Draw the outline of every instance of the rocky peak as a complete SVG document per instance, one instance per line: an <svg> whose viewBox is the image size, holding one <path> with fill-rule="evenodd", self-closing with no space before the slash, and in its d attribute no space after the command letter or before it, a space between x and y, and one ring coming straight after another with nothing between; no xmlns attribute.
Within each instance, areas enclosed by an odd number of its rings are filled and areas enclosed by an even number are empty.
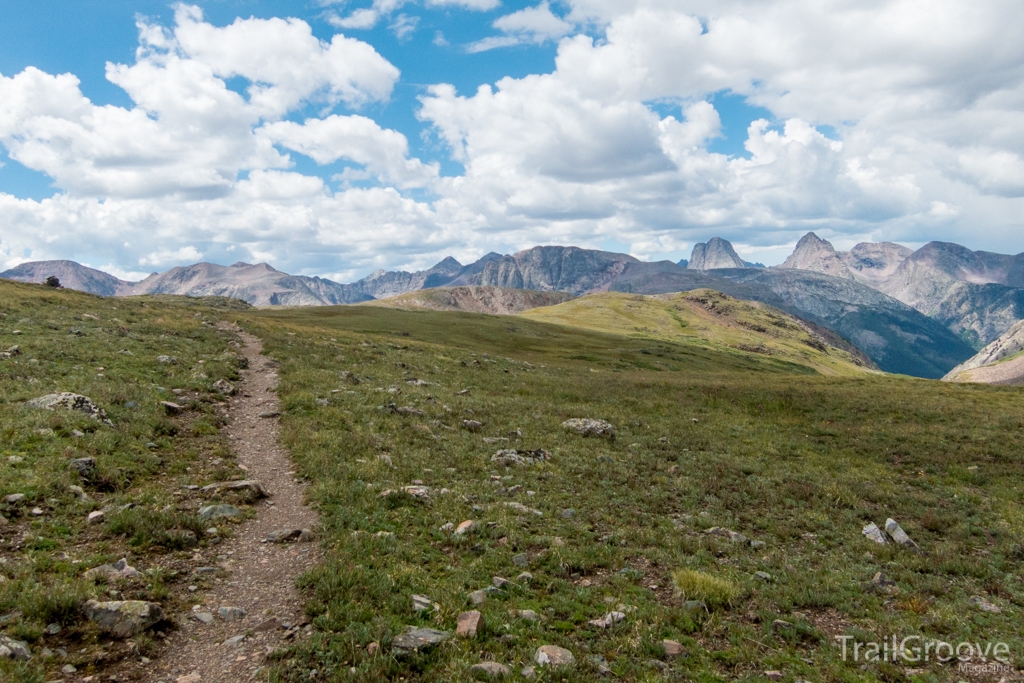
<svg viewBox="0 0 1024 683"><path fill-rule="evenodd" d="M855 278L865 283L873 286L892 276L900 265L914 252L905 246L889 242L881 243L859 243L846 253L839 253L839 257L849 269Z"/></svg>
<svg viewBox="0 0 1024 683"><path fill-rule="evenodd" d="M738 256L730 242L715 236L706 243L700 243L696 244L686 267L689 269L703 271L715 269L740 268L747 268L745 262Z"/></svg>
<svg viewBox="0 0 1024 683"><path fill-rule="evenodd" d="M831 243L818 237L815 233L810 232L799 240L794 251L779 268L814 271L841 278L853 279L853 276Z"/></svg>

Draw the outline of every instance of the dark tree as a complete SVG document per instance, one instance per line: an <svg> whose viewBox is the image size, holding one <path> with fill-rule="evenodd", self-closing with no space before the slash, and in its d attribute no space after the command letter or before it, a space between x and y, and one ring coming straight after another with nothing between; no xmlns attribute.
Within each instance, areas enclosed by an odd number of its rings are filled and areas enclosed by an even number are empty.
<svg viewBox="0 0 1024 683"><path fill-rule="evenodd" d="M59 280L56 276L51 275L45 279L44 284L49 287L56 288L61 288L62 286Z"/></svg>

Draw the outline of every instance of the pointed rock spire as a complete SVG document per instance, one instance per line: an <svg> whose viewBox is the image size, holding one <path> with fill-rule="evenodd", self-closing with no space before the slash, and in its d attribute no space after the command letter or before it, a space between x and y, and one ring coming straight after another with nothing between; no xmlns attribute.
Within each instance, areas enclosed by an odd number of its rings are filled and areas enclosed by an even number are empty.
<svg viewBox="0 0 1024 683"><path fill-rule="evenodd" d="M688 269L698 270L702 271L715 269L734 268L746 268L747 266L735 251L730 242L715 236L706 243L699 243L695 245L687 266Z"/></svg>

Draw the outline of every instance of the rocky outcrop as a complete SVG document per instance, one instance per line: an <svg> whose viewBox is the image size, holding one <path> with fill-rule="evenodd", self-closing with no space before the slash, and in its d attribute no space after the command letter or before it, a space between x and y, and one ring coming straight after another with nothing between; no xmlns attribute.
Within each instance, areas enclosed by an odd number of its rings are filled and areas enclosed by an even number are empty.
<svg viewBox="0 0 1024 683"><path fill-rule="evenodd" d="M699 243L695 245L687 265L688 269L703 271L716 269L747 268L746 263L738 256L730 242L715 236L706 243Z"/></svg>
<svg viewBox="0 0 1024 683"><path fill-rule="evenodd" d="M630 264L641 263L637 258L623 254L581 249L576 247L542 246L519 252L487 262L479 274L469 277L467 283L458 278L452 284L475 284L507 288L568 292L575 295L596 291L606 291L618 276L622 274Z"/></svg>
<svg viewBox="0 0 1024 683"><path fill-rule="evenodd" d="M949 372L943 379L944 381L998 384L1024 384L1024 321L1019 321L997 339L981 350L978 354Z"/></svg>
<svg viewBox="0 0 1024 683"><path fill-rule="evenodd" d="M890 242L880 243L859 243L848 252L837 252L838 256L846 266L855 279L870 286L874 286L892 276L896 270L914 251L904 246Z"/></svg>
<svg viewBox="0 0 1024 683"><path fill-rule="evenodd" d="M837 253L830 242L820 239L812 231L799 240L794 251L779 268L795 269L819 272L836 277L852 279L853 275Z"/></svg>

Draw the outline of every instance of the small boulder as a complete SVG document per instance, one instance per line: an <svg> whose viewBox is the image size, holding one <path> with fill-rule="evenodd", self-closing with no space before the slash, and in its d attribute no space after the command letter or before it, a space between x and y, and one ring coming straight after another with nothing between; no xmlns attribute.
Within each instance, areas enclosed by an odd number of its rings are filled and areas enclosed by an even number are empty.
<svg viewBox="0 0 1024 683"><path fill-rule="evenodd" d="M458 614L457 623L456 636L472 638L483 632L485 628L485 622L481 613L476 610L472 610Z"/></svg>
<svg viewBox="0 0 1024 683"><path fill-rule="evenodd" d="M214 622L214 617L212 613L208 612L200 611L195 611L192 615L196 620L204 624L208 625Z"/></svg>
<svg viewBox="0 0 1024 683"><path fill-rule="evenodd" d="M973 606L981 611L996 614L1001 613L1002 609L980 596L972 596L968 602Z"/></svg>
<svg viewBox="0 0 1024 683"><path fill-rule="evenodd" d="M423 611L435 610L435 604L429 597L424 595L414 594L412 597L413 609L418 612Z"/></svg>
<svg viewBox="0 0 1024 683"><path fill-rule="evenodd" d="M586 623L596 628L605 629L609 628L615 624L625 619L626 615L622 612L617 611L613 611L608 613L599 619L591 620Z"/></svg>
<svg viewBox="0 0 1024 683"><path fill-rule="evenodd" d="M263 486L258 481L252 480L235 480L233 481L219 482L207 485L201 488L201 492L206 493L224 491L242 491L250 493L256 498L260 498L269 497Z"/></svg>
<svg viewBox="0 0 1024 683"><path fill-rule="evenodd" d="M528 556L524 553L520 553L515 555L511 558L513 564L519 567L526 567L529 563Z"/></svg>
<svg viewBox="0 0 1024 683"><path fill-rule="evenodd" d="M208 521L221 518L236 518L241 516L241 511L233 505L224 504L206 506L200 509L198 515L204 521Z"/></svg>
<svg viewBox="0 0 1024 683"><path fill-rule="evenodd" d="M896 544L916 550L919 550L919 546L912 540L894 519L890 518L886 522L885 527L886 531Z"/></svg>
<svg viewBox="0 0 1024 683"><path fill-rule="evenodd" d="M539 666L553 667L572 666L575 662L575 656L567 649L552 645L545 645L540 647L535 651L534 660Z"/></svg>
<svg viewBox="0 0 1024 683"><path fill-rule="evenodd" d="M355 386L361 384L361 382L356 375L349 371L342 371L338 374L340 378L350 385Z"/></svg>
<svg viewBox="0 0 1024 683"><path fill-rule="evenodd" d="M87 519L87 523L91 525L96 524L102 524L105 520L105 513L101 510L89 512Z"/></svg>
<svg viewBox="0 0 1024 683"><path fill-rule="evenodd" d="M666 658L674 658L679 657L685 654L685 650L679 642L672 640L666 639L662 641L662 645Z"/></svg>
<svg viewBox="0 0 1024 683"><path fill-rule="evenodd" d="M772 580L772 576L768 573L763 571L758 571L753 575L757 579L765 582L769 582Z"/></svg>
<svg viewBox="0 0 1024 683"><path fill-rule="evenodd" d="M119 579L125 579L137 577L141 575L139 571L129 565L125 557L114 563L106 564L88 570L84 573L86 579L94 580L98 578L102 578L108 581Z"/></svg>
<svg viewBox="0 0 1024 683"><path fill-rule="evenodd" d="M256 417L263 419L271 419L280 417L281 413L279 410L271 410L269 411L264 411L259 413Z"/></svg>
<svg viewBox="0 0 1024 683"><path fill-rule="evenodd" d="M214 389L219 393L225 396L230 396L238 392L235 387L225 379L221 379L213 384Z"/></svg>
<svg viewBox="0 0 1024 683"><path fill-rule="evenodd" d="M550 460L550 454L543 449L529 450L503 449L496 452L491 458L491 462L499 465L508 467L513 466L524 466L533 465Z"/></svg>
<svg viewBox="0 0 1024 683"><path fill-rule="evenodd" d="M27 643L13 639L4 635L0 635L0 659L9 659L25 661L31 659L31 652Z"/></svg>
<svg viewBox="0 0 1024 683"><path fill-rule="evenodd" d="M515 612L517 616L528 621L539 621L539 615L533 610L526 609L524 610L518 610Z"/></svg>
<svg viewBox="0 0 1024 683"><path fill-rule="evenodd" d="M0 352L0 358L5 359L20 355L21 351L20 346L14 345L2 352Z"/></svg>
<svg viewBox="0 0 1024 683"><path fill-rule="evenodd" d="M450 632L427 628L418 628L409 625L404 632L396 637L392 642L392 650L399 656L434 646L448 640L451 636Z"/></svg>
<svg viewBox="0 0 1024 683"><path fill-rule="evenodd" d="M467 520L462 522L461 522L455 530L453 535L458 536L463 536L468 534L474 531L476 527L475 521L471 520Z"/></svg>
<svg viewBox="0 0 1024 683"><path fill-rule="evenodd" d="M87 480L91 479L96 475L97 465L95 458L89 457L73 459L69 461L69 466L77 473L80 478Z"/></svg>
<svg viewBox="0 0 1024 683"><path fill-rule="evenodd" d="M463 420L461 424L463 428L473 432L477 431L483 427L482 423L478 421L474 420Z"/></svg>
<svg viewBox="0 0 1024 683"><path fill-rule="evenodd" d="M874 523L870 523L862 528L862 534L870 541L880 544L887 544L888 542L883 532Z"/></svg>
<svg viewBox="0 0 1024 683"><path fill-rule="evenodd" d="M525 514L533 514L539 516L545 515L542 511L534 509L517 502L506 502L503 506Z"/></svg>
<svg viewBox="0 0 1024 683"><path fill-rule="evenodd" d="M224 621L229 622L240 621L247 615L244 609L237 607L223 606L218 609L218 613Z"/></svg>
<svg viewBox="0 0 1024 683"><path fill-rule="evenodd" d="M614 426L608 422L603 420L586 418L573 418L563 422L562 427L568 430L585 437L599 437L614 440L616 435Z"/></svg>
<svg viewBox="0 0 1024 683"><path fill-rule="evenodd" d="M873 577L868 586L870 590L890 596L899 593L899 589L896 583L879 571Z"/></svg>
<svg viewBox="0 0 1024 683"><path fill-rule="evenodd" d="M19 493L7 495L4 500L7 504L12 505L20 503L25 500L26 497L25 494Z"/></svg>
<svg viewBox="0 0 1024 683"><path fill-rule="evenodd" d="M185 410L184 406L170 401L161 401L160 404L168 415L177 415L181 413Z"/></svg>
<svg viewBox="0 0 1024 683"><path fill-rule="evenodd" d="M793 629L794 625L787 621L780 619L775 619L771 625L771 630L777 632L785 632Z"/></svg>
<svg viewBox="0 0 1024 683"><path fill-rule="evenodd" d="M99 628L117 638L126 638L141 632L163 620L164 616L161 606L155 603L136 600L104 602L90 600L85 603L84 608L87 618L97 624Z"/></svg>
<svg viewBox="0 0 1024 683"><path fill-rule="evenodd" d="M61 409L70 410L83 413L91 418L112 427L112 424L104 410L87 397L78 394L67 392L46 395L26 402L29 407L48 410Z"/></svg>
<svg viewBox="0 0 1024 683"><path fill-rule="evenodd" d="M470 593L469 598L470 603L474 605L480 605L484 604L487 600L488 596L487 591L483 590L477 590Z"/></svg>
<svg viewBox="0 0 1024 683"><path fill-rule="evenodd" d="M511 675L510 669L506 666L497 662L482 662L471 667L471 674L478 679L496 679Z"/></svg>
<svg viewBox="0 0 1024 683"><path fill-rule="evenodd" d="M156 359L158 363L165 364L171 364L169 365L177 364L177 358L172 356L166 355L159 355Z"/></svg>
<svg viewBox="0 0 1024 683"><path fill-rule="evenodd" d="M783 679L784 675L781 671L775 670L769 670L764 672L765 677L772 681L778 681Z"/></svg>

